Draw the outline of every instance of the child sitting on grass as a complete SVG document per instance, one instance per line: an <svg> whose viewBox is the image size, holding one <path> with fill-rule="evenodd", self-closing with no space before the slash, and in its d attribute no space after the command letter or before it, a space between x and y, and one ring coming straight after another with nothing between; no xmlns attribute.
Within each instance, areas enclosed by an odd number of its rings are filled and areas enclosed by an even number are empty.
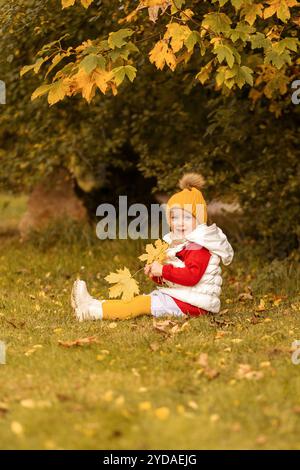
<svg viewBox="0 0 300 470"><path fill-rule="evenodd" d="M89 320L104 320L127 319L142 315L151 315L157 317L168 315L179 317L204 315L209 312L218 313L220 309L220 298L222 282L220 260L225 265L230 264L233 258L234 252L223 231L214 224L207 226L207 213L206 204L200 189L203 185L203 179L200 174L192 173L187 173L179 181L180 192L174 194L168 201L166 207L166 217L171 230L162 239L169 244L166 262L162 264L156 261L144 267L144 273L159 285L149 294L138 295L129 301L119 300L99 300L92 297L87 290L86 283L81 280L75 280L71 295L71 303L78 321Z"/></svg>

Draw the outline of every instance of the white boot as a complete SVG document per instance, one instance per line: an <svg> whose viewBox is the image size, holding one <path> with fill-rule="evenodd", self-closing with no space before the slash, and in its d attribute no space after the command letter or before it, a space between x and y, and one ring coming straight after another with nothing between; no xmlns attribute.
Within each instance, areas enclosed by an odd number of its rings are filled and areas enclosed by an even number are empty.
<svg viewBox="0 0 300 470"><path fill-rule="evenodd" d="M102 320L103 316L102 303L104 301L100 301L96 299L94 299L89 301L80 303L75 309L75 313L77 318L79 322L86 320Z"/></svg>
<svg viewBox="0 0 300 470"><path fill-rule="evenodd" d="M76 316L79 321L87 320L91 320L102 319L103 314L102 309L102 301L96 299L91 296L88 291L85 282L81 280L76 280L73 285L71 296L71 305L75 312Z"/></svg>
<svg viewBox="0 0 300 470"><path fill-rule="evenodd" d="M73 284L73 286L71 296L71 303L73 308L76 308L79 304L80 303L90 301L95 299L89 294L85 281L77 279Z"/></svg>

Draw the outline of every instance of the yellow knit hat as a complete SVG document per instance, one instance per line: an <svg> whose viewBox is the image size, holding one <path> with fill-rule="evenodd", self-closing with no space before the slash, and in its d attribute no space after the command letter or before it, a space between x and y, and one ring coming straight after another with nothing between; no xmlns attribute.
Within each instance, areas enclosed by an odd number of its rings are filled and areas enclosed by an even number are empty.
<svg viewBox="0 0 300 470"><path fill-rule="evenodd" d="M201 174L193 173L187 173L182 176L178 183L179 188L180 187L181 191L177 193L170 197L166 205L166 216L168 224L170 225L170 212L172 208L179 207L191 213L197 220L199 224L207 223L207 208L206 203L200 189L204 186L205 182Z"/></svg>

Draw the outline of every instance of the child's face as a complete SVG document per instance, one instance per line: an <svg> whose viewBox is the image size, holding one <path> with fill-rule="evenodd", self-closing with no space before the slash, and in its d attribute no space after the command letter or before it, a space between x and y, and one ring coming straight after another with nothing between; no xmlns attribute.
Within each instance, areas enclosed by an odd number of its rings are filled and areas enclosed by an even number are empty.
<svg viewBox="0 0 300 470"><path fill-rule="evenodd" d="M172 208L170 215L170 223L171 231L179 238L183 238L195 229L197 225L197 221L195 217L190 213L181 208Z"/></svg>

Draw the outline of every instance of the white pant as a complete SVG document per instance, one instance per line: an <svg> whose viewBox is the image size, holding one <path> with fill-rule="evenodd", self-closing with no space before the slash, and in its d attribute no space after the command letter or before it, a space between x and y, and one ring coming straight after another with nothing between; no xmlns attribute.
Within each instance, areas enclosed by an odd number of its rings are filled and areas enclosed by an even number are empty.
<svg viewBox="0 0 300 470"><path fill-rule="evenodd" d="M166 315L170 315L178 317L184 317L186 316L181 310L171 296L162 292L159 290L154 290L149 294L151 297L151 312L153 316L157 317L161 317Z"/></svg>

